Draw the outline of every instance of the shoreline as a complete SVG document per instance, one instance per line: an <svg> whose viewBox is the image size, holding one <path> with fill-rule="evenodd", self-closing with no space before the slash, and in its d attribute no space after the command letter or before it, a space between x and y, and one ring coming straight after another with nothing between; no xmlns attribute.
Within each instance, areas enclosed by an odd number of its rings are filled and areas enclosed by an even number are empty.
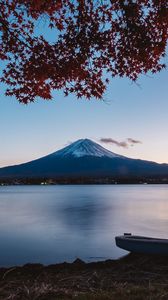
<svg viewBox="0 0 168 300"><path fill-rule="evenodd" d="M15 266L8 268L0 268L0 299L7 300L7 299L18 300L48 300L69 299L90 300L94 299L107 300L111 300L115 299L124 300L129 299L133 300L162 299L168 299L168 257L164 257L153 255L133 254L129 254L119 259L85 263L78 258L72 263L62 263L45 266L41 264L27 264L23 266Z"/></svg>
<svg viewBox="0 0 168 300"><path fill-rule="evenodd" d="M71 186L75 185L77 186L84 185L82 186L89 185L94 185L92 186L98 185L102 185L106 186L111 185L148 185L166 185L168 184L168 180L166 181L149 181L147 180L142 182L138 181L124 181L106 182L67 182L61 182L52 184L48 183L39 183L41 182L35 183L27 183L23 182L17 183L8 183L0 182L0 187L17 186L56 186Z"/></svg>

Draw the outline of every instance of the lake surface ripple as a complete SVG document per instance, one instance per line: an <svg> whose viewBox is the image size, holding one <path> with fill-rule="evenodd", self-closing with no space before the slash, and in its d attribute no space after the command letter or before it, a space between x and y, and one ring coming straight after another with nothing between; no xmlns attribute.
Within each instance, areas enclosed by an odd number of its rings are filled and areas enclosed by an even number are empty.
<svg viewBox="0 0 168 300"><path fill-rule="evenodd" d="M0 187L0 266L4 266L21 265L27 263L39 263L48 264L66 261L72 261L78 257L86 261L92 261L117 258L128 253L116 247L114 237L125 232L156 237L168 238L168 185L59 185L57 186L8 186Z"/></svg>

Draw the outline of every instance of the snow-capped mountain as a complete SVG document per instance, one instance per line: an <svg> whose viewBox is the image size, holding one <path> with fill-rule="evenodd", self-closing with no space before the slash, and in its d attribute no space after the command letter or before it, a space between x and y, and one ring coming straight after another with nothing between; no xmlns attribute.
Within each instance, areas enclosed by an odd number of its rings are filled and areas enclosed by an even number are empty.
<svg viewBox="0 0 168 300"><path fill-rule="evenodd" d="M115 158L116 157L121 157L121 156L110 151L106 149L105 148L89 139L81 139L74 142L68 146L54 153L53 154L53 155L61 157L65 157L70 156L77 157L77 158L86 156L103 157Z"/></svg>
<svg viewBox="0 0 168 300"><path fill-rule="evenodd" d="M158 164L154 162L136 159L131 159L114 153L104 148L98 144L88 139L81 139L64 148L46 156L27 163L24 163L19 165L2 168L0 168L0 179L15 179L26 178L26 180L30 178L37 179L42 178L61 179L63 178L67 180L77 178L109 178L134 178L155 177L159 178L164 177L168 178L168 164Z"/></svg>

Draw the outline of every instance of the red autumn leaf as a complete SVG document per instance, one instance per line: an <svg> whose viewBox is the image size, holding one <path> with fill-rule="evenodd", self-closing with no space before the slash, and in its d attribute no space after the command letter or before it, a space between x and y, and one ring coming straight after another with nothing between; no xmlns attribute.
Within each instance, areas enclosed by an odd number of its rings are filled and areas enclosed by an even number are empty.
<svg viewBox="0 0 168 300"><path fill-rule="evenodd" d="M79 0L75 1L71 0L7 0L0 3L0 59L7 61L0 81L7 85L6 94L10 96L14 95L21 103L33 102L37 96L46 99L51 99L52 90L62 89L65 95L75 93L77 97L85 96L88 100L92 97L102 98L110 77L119 76L125 76L134 81L141 73L158 72L166 66L160 61L165 55L168 36L168 0L129 0L101 1ZM38 19L47 22L49 28L53 30L53 39L51 43L45 38L46 34L36 37L35 32ZM107 79L103 77L104 72L108 73Z"/></svg>

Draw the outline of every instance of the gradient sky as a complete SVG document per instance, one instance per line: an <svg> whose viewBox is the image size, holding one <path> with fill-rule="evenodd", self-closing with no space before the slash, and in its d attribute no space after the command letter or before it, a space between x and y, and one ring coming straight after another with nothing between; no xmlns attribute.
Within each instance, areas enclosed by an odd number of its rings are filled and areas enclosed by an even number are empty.
<svg viewBox="0 0 168 300"><path fill-rule="evenodd" d="M63 147L68 143L81 138L90 138L97 142L102 138L111 138L119 142L124 141L128 138L132 138L141 141L141 144L136 144L127 148L119 147L117 145L103 144L102 145L114 152L130 157L168 163L168 71L165 70L160 73L150 76L141 76L137 85L126 79L113 79L110 84L103 101L94 100L88 101L83 99L77 100L74 95L66 97L60 92L53 92L53 100L49 102L39 99L35 103L27 105L20 104L13 98L3 96L3 89L1 89L0 106L1 141L0 154L0 166L16 164L32 160L55 151Z"/></svg>
<svg viewBox="0 0 168 300"><path fill-rule="evenodd" d="M168 69L157 74L139 77L138 84L133 83L127 79L116 78L111 80L110 84L107 91L104 96L104 101L94 99L89 101L84 99L79 100L73 95L64 98L63 92L53 92L53 100L48 102L39 99L34 103L26 105L20 104L13 98L4 96L4 88L1 84L0 109L1 140L0 147L0 167L29 161L49 154L80 138L90 138L97 142L102 138L110 138L119 142L124 142L128 137L142 142L126 148L120 147L114 144L106 144L102 143L103 146L114 152L130 157L168 163ZM52 39L51 33L48 29L45 33L47 37Z"/></svg>

